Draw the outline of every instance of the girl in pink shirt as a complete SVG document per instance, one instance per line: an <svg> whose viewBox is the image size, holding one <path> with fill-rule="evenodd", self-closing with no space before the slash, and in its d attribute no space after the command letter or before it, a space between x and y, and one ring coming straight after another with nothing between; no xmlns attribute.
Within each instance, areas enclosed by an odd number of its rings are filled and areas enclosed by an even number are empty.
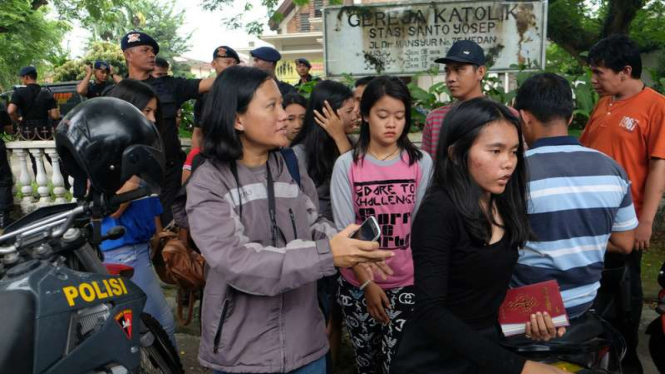
<svg viewBox="0 0 665 374"><path fill-rule="evenodd" d="M412 220L425 193L429 181L432 162L428 154L420 151L409 141L408 136L411 119L411 99L408 87L397 78L384 76L374 79L367 87L362 97L360 106L362 118L359 140L353 151L344 154L336 161L331 182L331 194L334 219L337 227L342 228L351 223L362 223L368 216L374 216L381 227L380 248L395 251L395 255L386 262L394 273L385 279L378 277L371 279L366 272L358 268L341 270L337 300L341 306L355 351L358 373L388 373L390 362L401 334L402 326L410 316L415 298L413 292L413 265L410 245Z"/></svg>

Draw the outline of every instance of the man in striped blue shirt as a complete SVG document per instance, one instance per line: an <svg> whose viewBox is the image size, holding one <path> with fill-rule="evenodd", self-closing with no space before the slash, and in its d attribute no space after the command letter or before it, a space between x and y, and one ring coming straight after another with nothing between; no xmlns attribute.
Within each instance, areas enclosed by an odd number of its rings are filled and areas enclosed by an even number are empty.
<svg viewBox="0 0 665 374"><path fill-rule="evenodd" d="M514 272L512 283L514 287L536 283L553 279L558 281L567 313L571 319L581 316L591 307L599 287L606 250L627 254L632 250L634 242L634 230L638 224L630 192L630 182L624 170L611 158L595 150L581 146L577 139L568 135L568 126L572 118L573 104L572 91L566 79L555 74L545 73L533 76L523 83L517 94L514 108L519 110L523 123L524 137L530 148L526 153L527 169L529 173L529 190L528 213L535 240L527 242L524 248L520 250L519 259Z"/></svg>

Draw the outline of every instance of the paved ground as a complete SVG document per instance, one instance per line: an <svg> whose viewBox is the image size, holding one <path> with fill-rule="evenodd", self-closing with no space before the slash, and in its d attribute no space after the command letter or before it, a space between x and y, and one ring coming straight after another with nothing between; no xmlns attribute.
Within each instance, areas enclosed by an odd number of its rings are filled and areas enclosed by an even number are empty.
<svg viewBox="0 0 665 374"><path fill-rule="evenodd" d="M180 356L187 374L210 374L210 371L200 366L197 359L197 354L199 342L197 320L186 329L178 328L180 333L176 334ZM640 358L644 366L644 374L658 374L648 352L648 336L643 333L649 323L655 319L657 315L650 304L645 306L642 318L639 351ZM339 374L349 374L353 373L352 351L348 345L343 348L342 356L340 364L343 367Z"/></svg>

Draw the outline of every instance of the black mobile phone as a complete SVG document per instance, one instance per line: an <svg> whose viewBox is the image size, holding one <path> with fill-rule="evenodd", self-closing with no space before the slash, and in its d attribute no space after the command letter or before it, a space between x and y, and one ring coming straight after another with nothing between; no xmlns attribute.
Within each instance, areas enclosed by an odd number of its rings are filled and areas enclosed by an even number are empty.
<svg viewBox="0 0 665 374"><path fill-rule="evenodd" d="M378 222L374 216L370 216L362 223L360 228L351 235L352 238L360 240L369 241L378 241L381 231Z"/></svg>

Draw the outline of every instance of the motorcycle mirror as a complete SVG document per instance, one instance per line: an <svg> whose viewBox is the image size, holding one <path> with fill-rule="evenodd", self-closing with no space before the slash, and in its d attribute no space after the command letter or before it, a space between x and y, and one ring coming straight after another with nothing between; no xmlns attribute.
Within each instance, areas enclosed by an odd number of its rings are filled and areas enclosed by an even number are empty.
<svg viewBox="0 0 665 374"><path fill-rule="evenodd" d="M109 240L115 240L119 239L124 236L125 232L125 228L122 226L115 226L108 231L105 236L102 237L102 241Z"/></svg>

